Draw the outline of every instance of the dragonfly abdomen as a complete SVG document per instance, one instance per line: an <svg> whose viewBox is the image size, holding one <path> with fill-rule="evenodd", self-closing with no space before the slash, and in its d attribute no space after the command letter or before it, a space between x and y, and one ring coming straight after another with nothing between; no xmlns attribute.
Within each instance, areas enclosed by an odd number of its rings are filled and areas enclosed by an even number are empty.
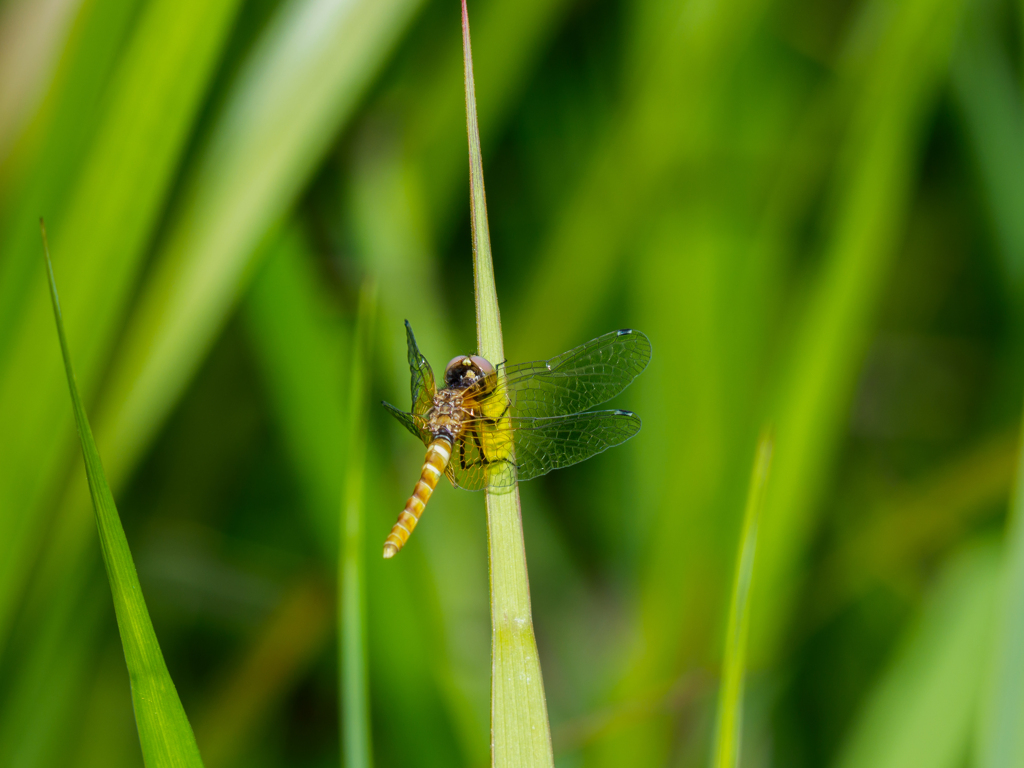
<svg viewBox="0 0 1024 768"><path fill-rule="evenodd" d="M391 558L404 546L418 522L426 505L440 478L444 473L450 459L453 442L446 436L442 435L436 438L429 444L420 477L413 492L388 536L384 545L383 555L385 559Z"/></svg>

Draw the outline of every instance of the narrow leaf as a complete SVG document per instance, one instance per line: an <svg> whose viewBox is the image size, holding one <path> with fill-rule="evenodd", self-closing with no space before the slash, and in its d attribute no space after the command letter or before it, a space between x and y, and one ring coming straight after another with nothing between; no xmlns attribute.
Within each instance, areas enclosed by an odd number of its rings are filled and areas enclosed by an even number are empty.
<svg viewBox="0 0 1024 768"><path fill-rule="evenodd" d="M734 768L739 765L744 671L749 620L749 599L752 577L758 525L763 505L764 492L770 468L772 449L771 431L766 430L759 439L743 520L729 615L718 708L717 731L713 768Z"/></svg>
<svg viewBox="0 0 1024 768"><path fill-rule="evenodd" d="M348 449L346 453L346 478L343 496L338 577L341 703L343 763L348 768L370 768L372 764L367 653L366 598L364 546L364 486L368 380L371 369L371 352L376 301L376 285L368 280L361 289L348 396Z"/></svg>
<svg viewBox="0 0 1024 768"><path fill-rule="evenodd" d="M144 600L135 567L78 389L72 366L44 227L41 222L42 233L51 300L75 417L81 443L100 541L131 684L134 711L145 764L149 768L203 766L193 733L165 663Z"/></svg>
<svg viewBox="0 0 1024 768"><path fill-rule="evenodd" d="M966 763L987 656L987 646L991 643L1000 556L993 546L975 546L956 556L941 576L934 591L891 665L875 686L835 764L840 768L904 768L908 766L928 766L932 768L958 768Z"/></svg>
<svg viewBox="0 0 1024 768"><path fill-rule="evenodd" d="M509 491L498 493L486 490L491 595L492 643L492 766L554 766L546 702L532 618L518 485ZM495 362L504 360L502 332L492 262L476 104L468 12L464 0L462 6L464 60L474 262L474 280L479 355Z"/></svg>
<svg viewBox="0 0 1024 768"><path fill-rule="evenodd" d="M994 657L978 748L976 765L982 768L1012 768L1024 764L1024 659L1020 651L1024 636L1024 453L1018 457L1017 477L1005 539L1005 556L999 594L999 620L994 641Z"/></svg>

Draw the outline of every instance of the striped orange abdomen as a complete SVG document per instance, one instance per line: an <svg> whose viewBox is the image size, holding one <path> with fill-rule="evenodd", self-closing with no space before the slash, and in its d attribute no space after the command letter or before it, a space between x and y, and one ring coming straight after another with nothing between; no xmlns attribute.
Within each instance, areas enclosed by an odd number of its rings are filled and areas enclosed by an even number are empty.
<svg viewBox="0 0 1024 768"><path fill-rule="evenodd" d="M445 435L436 438L429 444L419 481L387 538L384 545L383 556L386 559L393 557L405 544L419 520L426 505L440 478L444 473L450 459L452 450L452 442Z"/></svg>

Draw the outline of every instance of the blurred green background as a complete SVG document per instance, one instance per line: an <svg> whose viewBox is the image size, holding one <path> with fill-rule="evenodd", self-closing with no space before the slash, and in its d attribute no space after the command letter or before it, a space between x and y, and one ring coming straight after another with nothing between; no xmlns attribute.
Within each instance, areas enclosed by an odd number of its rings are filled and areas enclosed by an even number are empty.
<svg viewBox="0 0 1024 768"><path fill-rule="evenodd" d="M1024 132L1020 4L999 0L472 0L473 45L496 274L509 361L546 358L619 326L643 329L655 348L651 367L615 404L638 411L645 429L627 445L521 489L535 619L558 767L707 766L731 581L756 433L771 421L778 437L755 568L742 764L791 767L1024 766L1024 520L1014 507L1024 354ZM167 662L209 768L338 765L339 753L334 579L347 430L345 399L358 289L367 276L380 283L367 454L366 544L373 741L378 766L488 765L489 629L483 496L442 487L407 549L385 564L379 549L416 479L423 448L376 405L381 398L407 406L404 317L435 367L475 346L459 7L451 0L2 0L0 4L0 766L141 766L126 672L102 565L45 284L37 219L45 215L76 369Z"/></svg>

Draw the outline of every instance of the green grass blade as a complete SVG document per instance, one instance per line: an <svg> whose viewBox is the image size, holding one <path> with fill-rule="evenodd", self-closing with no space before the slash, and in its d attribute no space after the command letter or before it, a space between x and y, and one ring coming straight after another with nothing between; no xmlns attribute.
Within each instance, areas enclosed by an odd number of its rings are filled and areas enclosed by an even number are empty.
<svg viewBox="0 0 1024 768"><path fill-rule="evenodd" d="M490 566L492 639L492 765L497 768L553 765L550 730L538 652L533 627L519 491L517 484L510 492L496 493L486 490ZM462 8L467 124L469 147L474 276L479 354L492 362L505 360L491 252L476 104L468 14L464 0Z"/></svg>
<svg viewBox="0 0 1024 768"><path fill-rule="evenodd" d="M353 353L351 358L348 400L348 447L346 452L345 487L343 496L338 575L339 656L343 758L342 764L348 768L370 768L373 762L370 722L364 544L365 496L364 491L367 430L367 395L372 362L373 321L376 313L376 286L368 280L361 289Z"/></svg>
<svg viewBox="0 0 1024 768"><path fill-rule="evenodd" d="M1024 658L1021 653L1024 642L1024 452L1018 455L1015 487L1005 541L1006 551L999 597L999 622L996 632L993 665L985 706L982 730L978 743L978 758L976 764L979 768L1013 768L1024 764Z"/></svg>
<svg viewBox="0 0 1024 768"><path fill-rule="evenodd" d="M131 685L133 703L141 747L147 768L203 766L193 733L165 663L144 599L134 564L77 386L67 341L44 228L42 233L51 300L92 499L103 558L109 581Z"/></svg>
<svg viewBox="0 0 1024 768"><path fill-rule="evenodd" d="M771 462L772 440L770 432L766 431L761 437L758 444L743 521L731 600L719 697L715 751L712 763L713 768L735 768L739 765L744 671L749 620L749 598L752 578L758 526Z"/></svg>
<svg viewBox="0 0 1024 768"><path fill-rule="evenodd" d="M992 546L975 547L956 556L940 578L919 619L911 629L889 670L884 673L868 698L865 709L857 719L836 763L839 768L905 768L909 766L927 766L931 768L957 768L967 764L968 752L992 634L1000 559Z"/></svg>

